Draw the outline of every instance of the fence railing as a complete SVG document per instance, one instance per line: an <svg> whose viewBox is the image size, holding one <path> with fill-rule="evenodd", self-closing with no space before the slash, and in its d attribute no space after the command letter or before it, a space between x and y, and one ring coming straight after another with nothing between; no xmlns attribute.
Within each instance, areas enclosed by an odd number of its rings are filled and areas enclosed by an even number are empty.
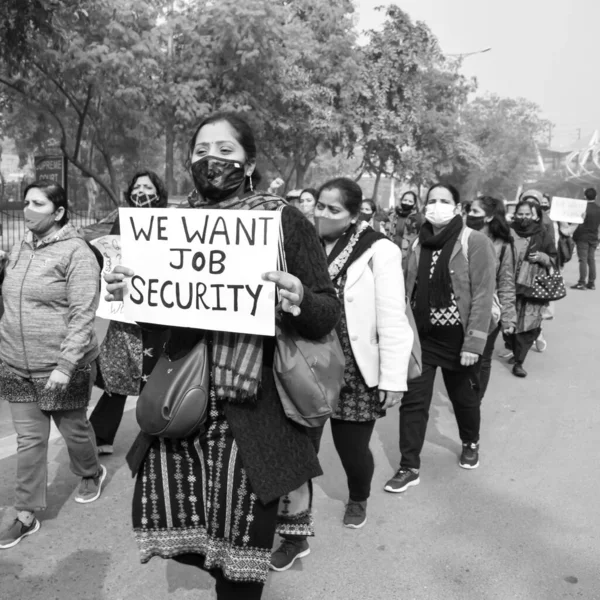
<svg viewBox="0 0 600 600"><path fill-rule="evenodd" d="M16 243L23 239L26 230L22 208L13 210L0 210L0 246L2 250L7 251ZM107 217L115 209L108 209L85 213L72 211L70 214L70 221L75 227L79 228L88 227Z"/></svg>

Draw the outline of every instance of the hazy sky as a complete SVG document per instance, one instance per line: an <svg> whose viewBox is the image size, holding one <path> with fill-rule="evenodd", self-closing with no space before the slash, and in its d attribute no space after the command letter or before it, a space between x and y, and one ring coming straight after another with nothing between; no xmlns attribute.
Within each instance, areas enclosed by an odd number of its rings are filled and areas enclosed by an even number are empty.
<svg viewBox="0 0 600 600"><path fill-rule="evenodd" d="M424 21L438 38L443 51L448 54L466 53L492 46L491 52L465 58L463 68L465 75L477 77L480 93L487 91L510 97L524 97L539 104L546 118L555 123L553 145L567 144L577 139L579 127L583 136L600 127L600 0L393 0L415 20ZM373 7L390 3L382 0L354 0L359 9L361 30L374 27L382 20Z"/></svg>

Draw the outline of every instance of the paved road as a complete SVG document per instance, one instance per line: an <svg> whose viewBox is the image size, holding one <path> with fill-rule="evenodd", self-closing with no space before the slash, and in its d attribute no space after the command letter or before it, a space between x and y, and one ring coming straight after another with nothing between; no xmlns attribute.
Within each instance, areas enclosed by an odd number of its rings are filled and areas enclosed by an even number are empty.
<svg viewBox="0 0 600 600"><path fill-rule="evenodd" d="M360 531L344 530L341 520L346 493L343 473L329 434L324 438L322 461L326 474L316 485L316 517L318 536L311 544L313 553L290 571L270 577L266 600L356 600L385 598L391 600L547 600L570 599L600 600L599 552L600 548L598 456L600 421L597 339L600 335L597 292L573 292L557 306L557 318L545 328L550 347L544 355L533 353L526 366L531 376L517 381L503 364L495 362L490 389L483 408L482 466L473 473L457 468L458 445L455 422L442 384L438 382L423 459L422 484L401 495L384 494L380 488L397 464L397 410L378 423L372 445L377 464L368 524ZM78 480L69 472L66 449L60 437L52 441L50 452L50 502L39 534L0 555L0 598L15 600L206 600L215 598L210 577L193 569L157 559L141 567L130 528L130 501L133 483L122 460L136 429L133 411L127 412L114 455L105 462L110 474L105 493L96 504L81 507L71 500ZM12 517L11 500L15 468L14 439L0 439L0 499L4 523ZM574 264L567 269L567 281L575 281ZM6 408L0 408L0 418L6 418Z"/></svg>

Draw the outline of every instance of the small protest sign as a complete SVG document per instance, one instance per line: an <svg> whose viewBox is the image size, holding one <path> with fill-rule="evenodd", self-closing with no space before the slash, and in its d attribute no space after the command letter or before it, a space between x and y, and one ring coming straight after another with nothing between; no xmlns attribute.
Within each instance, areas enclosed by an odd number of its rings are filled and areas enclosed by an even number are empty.
<svg viewBox="0 0 600 600"><path fill-rule="evenodd" d="M120 236L116 235L107 235L96 239L91 242L100 252L103 257L103 267L102 274L111 272L116 266L121 264L121 255L122 257ZM98 309L96 313L98 317L106 319L128 323L133 323L134 321L125 316L123 301L108 302L104 299L107 293L106 286L103 276L101 280L100 300Z"/></svg>
<svg viewBox="0 0 600 600"><path fill-rule="evenodd" d="M121 208L120 215L123 264L135 271L124 299L126 315L138 321L172 326L273 336L275 332L275 284L262 280L262 274L277 269L277 255L281 213L276 211L140 209Z"/></svg>
<svg viewBox="0 0 600 600"><path fill-rule="evenodd" d="M553 197L550 212L550 219L554 221L578 224L583 223L587 207L587 202L583 200L574 199L562 197Z"/></svg>

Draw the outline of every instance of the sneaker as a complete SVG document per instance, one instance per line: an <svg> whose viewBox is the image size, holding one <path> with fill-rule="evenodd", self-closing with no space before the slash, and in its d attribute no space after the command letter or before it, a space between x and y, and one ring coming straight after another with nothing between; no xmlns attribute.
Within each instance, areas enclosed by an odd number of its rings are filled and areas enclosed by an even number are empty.
<svg viewBox="0 0 600 600"><path fill-rule="evenodd" d="M517 377L522 378L523 378L527 377L527 373L524 369L522 365L523 364L516 363L513 368L512 370L512 374Z"/></svg>
<svg viewBox="0 0 600 600"><path fill-rule="evenodd" d="M393 493L398 493L406 491L409 487L418 485L420 482L419 472L416 473L411 470L400 467L396 473L384 486L384 490Z"/></svg>
<svg viewBox="0 0 600 600"><path fill-rule="evenodd" d="M367 502L358 502L349 500L348 505L347 503L343 521L344 526L349 528L358 529L362 528L365 524L367 520L367 516L366 512Z"/></svg>
<svg viewBox="0 0 600 600"><path fill-rule="evenodd" d="M462 447L462 451L459 463L460 467L467 469L476 469L479 465L479 443L463 443Z"/></svg>
<svg viewBox="0 0 600 600"><path fill-rule="evenodd" d="M512 350L504 350L506 351L499 352L498 355L501 359L509 360L513 358L514 354Z"/></svg>
<svg viewBox="0 0 600 600"><path fill-rule="evenodd" d="M587 286L586 286L588 290L596 290L595 283L591 282L589 284L588 282Z"/></svg>
<svg viewBox="0 0 600 600"><path fill-rule="evenodd" d="M98 454L101 455L112 455L114 452L113 445L104 444L103 445L99 445L97 446Z"/></svg>
<svg viewBox="0 0 600 600"><path fill-rule="evenodd" d="M81 481L78 492L74 500L79 503L89 503L98 499L101 494L103 482L108 474L104 465L100 465L100 472L94 477L84 477Z"/></svg>
<svg viewBox="0 0 600 600"><path fill-rule="evenodd" d="M576 285L571 286L571 289L578 290L586 290L587 288L585 284L581 283L577 283Z"/></svg>
<svg viewBox="0 0 600 600"><path fill-rule="evenodd" d="M28 526L18 519L15 519L12 525L0 533L0 549L6 549L11 548L15 546L24 538L33 534L39 530L41 526L40 522L34 516L32 523Z"/></svg>
<svg viewBox="0 0 600 600"><path fill-rule="evenodd" d="M280 572L285 571L292 567L295 561L310 554L310 548L306 539L300 540L284 539L278 549L272 553L270 567L272 570Z"/></svg>
<svg viewBox="0 0 600 600"><path fill-rule="evenodd" d="M540 334L534 343L534 348L537 352L542 353L546 350L547 346L547 343L543 336L544 335L540 333Z"/></svg>

